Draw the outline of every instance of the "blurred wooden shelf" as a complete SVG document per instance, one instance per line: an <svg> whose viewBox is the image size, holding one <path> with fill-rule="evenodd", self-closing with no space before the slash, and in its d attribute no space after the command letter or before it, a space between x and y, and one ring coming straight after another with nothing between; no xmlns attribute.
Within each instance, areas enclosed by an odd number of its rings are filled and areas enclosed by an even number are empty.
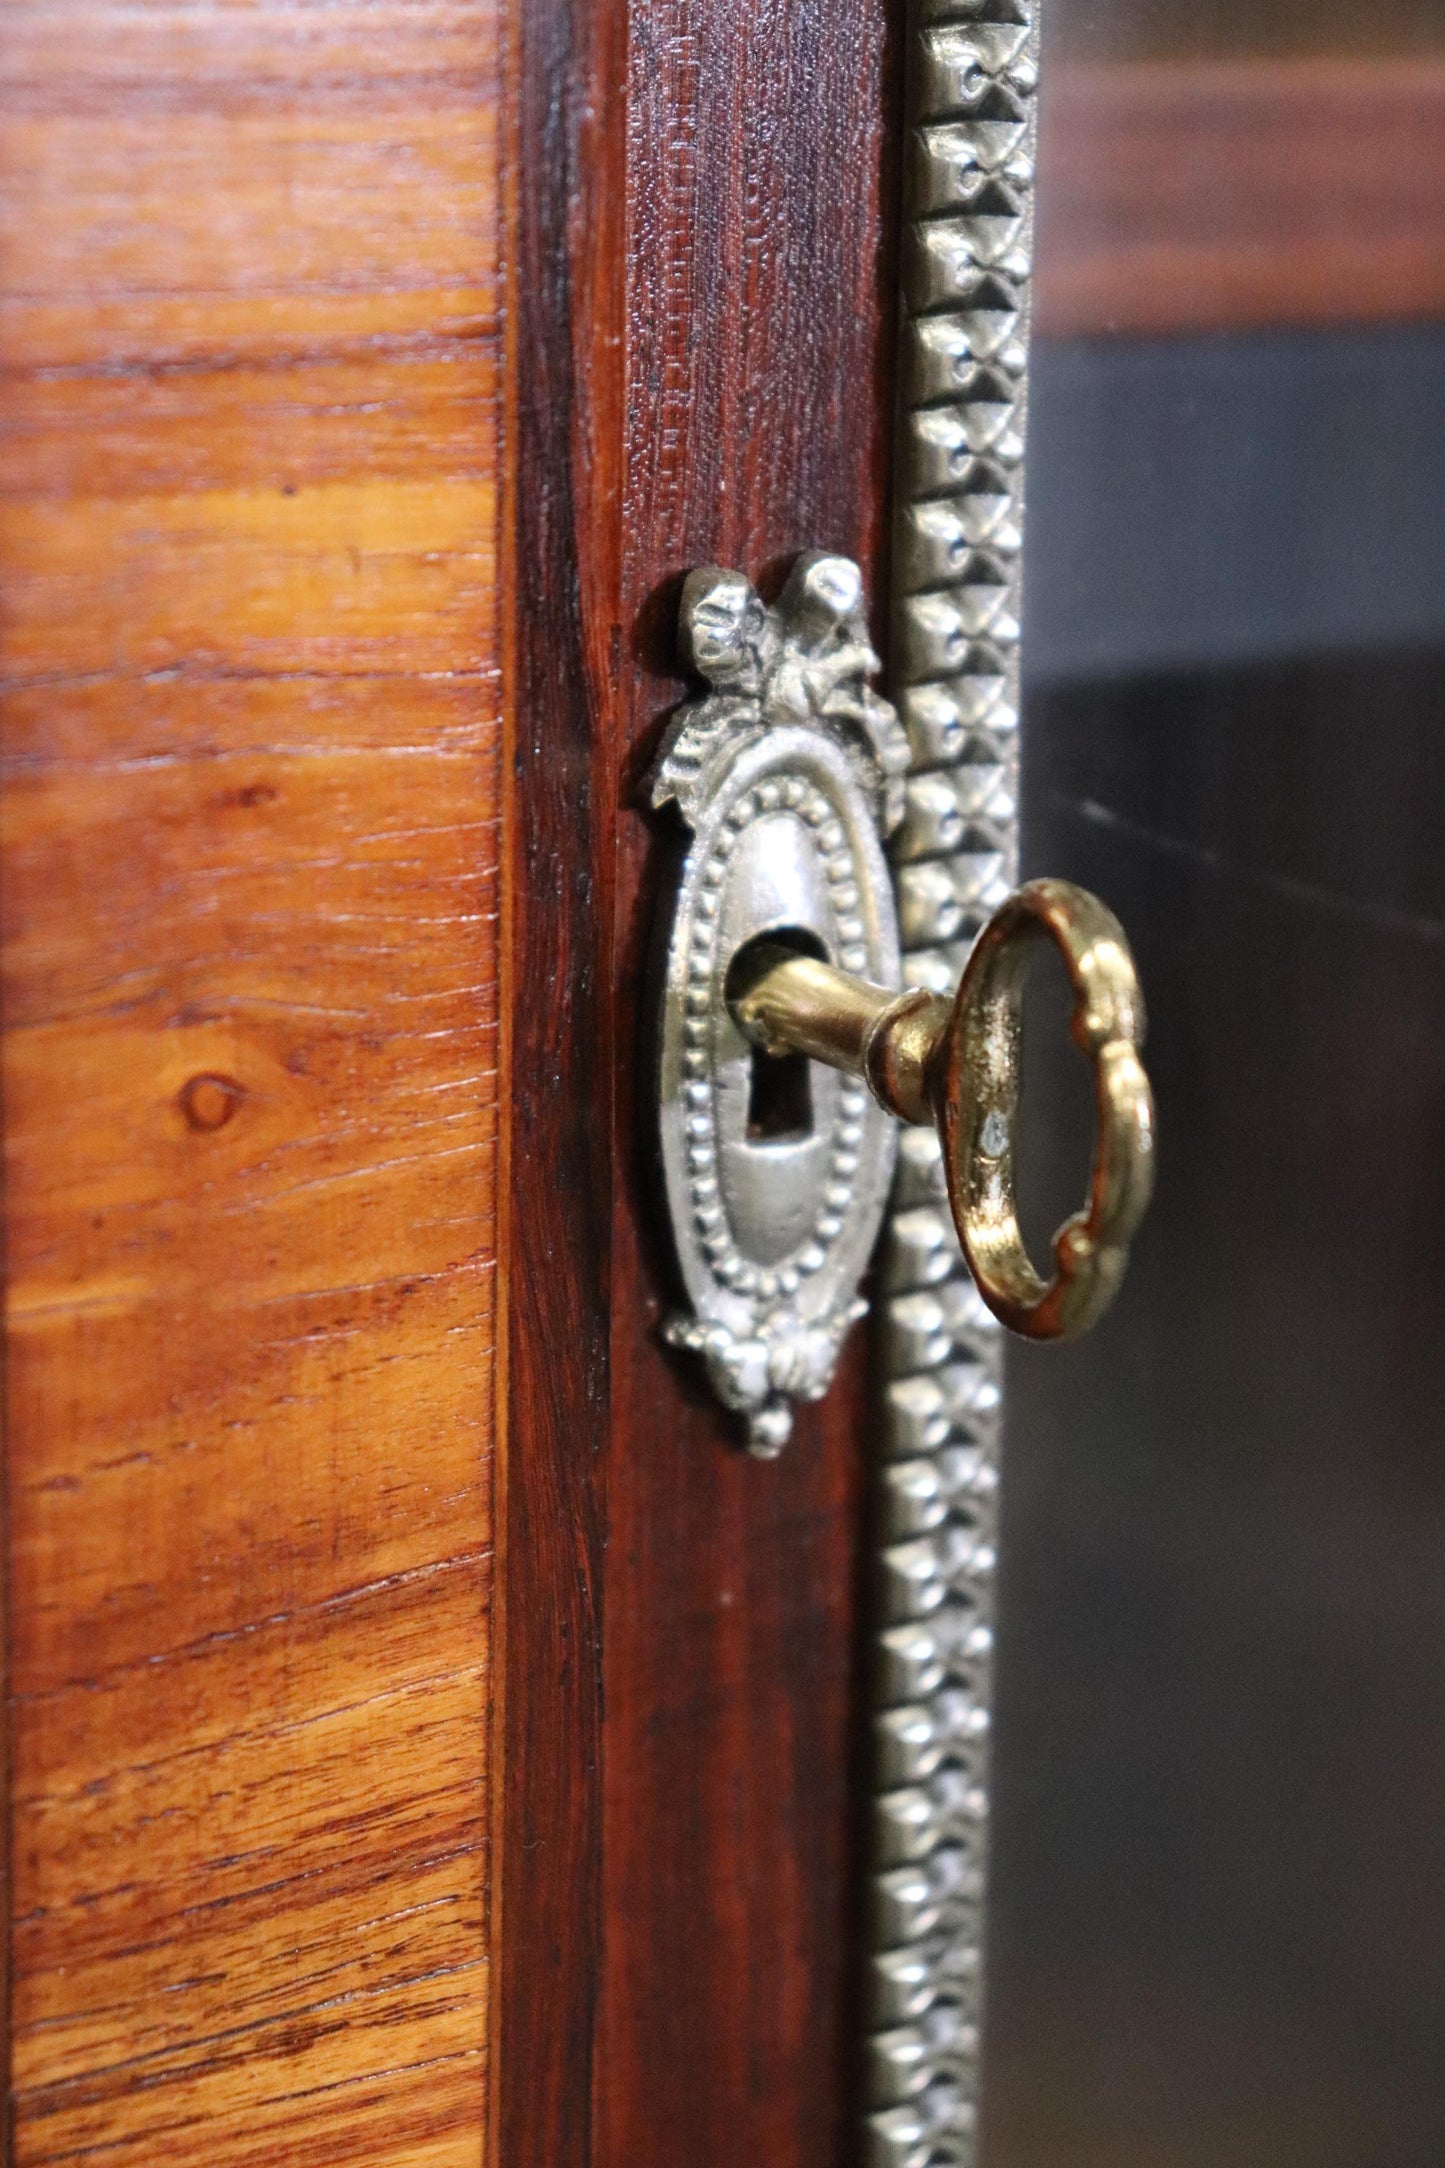
<svg viewBox="0 0 1445 2168"><path fill-rule="evenodd" d="M1044 77L1036 325L1043 336L1170 334L1277 326L1327 326L1445 317L1445 60L1058 64Z"/></svg>

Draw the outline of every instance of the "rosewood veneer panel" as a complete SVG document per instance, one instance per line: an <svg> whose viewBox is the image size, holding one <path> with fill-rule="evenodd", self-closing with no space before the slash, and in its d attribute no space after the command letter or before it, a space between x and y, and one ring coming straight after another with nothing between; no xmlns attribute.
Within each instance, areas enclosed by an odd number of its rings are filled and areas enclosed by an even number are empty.
<svg viewBox="0 0 1445 2168"><path fill-rule="evenodd" d="M827 1403L806 1413L779 1464L751 1464L693 1367L661 1345L672 1270L662 1249L645 984L649 936L671 840L640 799L665 718L683 694L673 644L682 575L709 559L744 567L772 590L798 550L827 545L862 558L878 597L890 435L897 14L887 6L537 0L518 15L514 282L517 625L513 928L515 1116L507 1522L507 1779L503 1811L499 2149L506 2168L687 2162L689 2168L830 2168L851 2140L860 2020L851 1999L859 1951L858 1607L868 1410L862 1337Z"/></svg>

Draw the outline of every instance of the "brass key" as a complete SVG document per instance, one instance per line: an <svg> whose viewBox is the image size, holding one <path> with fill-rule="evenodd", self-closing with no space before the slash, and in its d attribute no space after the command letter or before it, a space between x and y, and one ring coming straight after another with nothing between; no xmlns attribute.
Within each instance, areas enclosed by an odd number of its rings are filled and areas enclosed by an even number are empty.
<svg viewBox="0 0 1445 2168"><path fill-rule="evenodd" d="M935 1125L941 1142L952 1212L966 1260L988 1307L1011 1331L1035 1339L1071 1339L1088 1331L1106 1311L1124 1275L1129 1245L1150 1199L1153 1176L1154 1113L1151 1089L1139 1055L1145 1032L1144 1006L1131 951L1119 922L1098 898L1066 881L1042 878L1016 891L983 928L953 998L918 990L896 994L776 943L757 941L747 950L727 991L732 1014L748 1038L771 1054L800 1053L864 1080L881 1106L908 1123ZM1045 1283L1029 1258L1018 1223L1015 1180L1023 986L1031 949L1039 939L1052 939L1064 959L1076 997L1070 1033L1094 1066L1097 1127L1088 1201L1054 1233L1055 1276Z"/></svg>

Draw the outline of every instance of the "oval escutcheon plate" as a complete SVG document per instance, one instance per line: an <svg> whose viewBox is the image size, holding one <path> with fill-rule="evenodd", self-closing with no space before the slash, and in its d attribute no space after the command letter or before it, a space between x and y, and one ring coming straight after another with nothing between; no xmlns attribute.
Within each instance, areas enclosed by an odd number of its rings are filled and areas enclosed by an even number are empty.
<svg viewBox="0 0 1445 2168"><path fill-rule="evenodd" d="M898 986L901 962L892 887L880 840L898 821L909 748L892 709L867 686L879 663L868 642L860 573L849 560L815 553L798 560L776 607L768 610L743 575L708 567L690 575L680 612L685 653L713 689L678 711L651 782L653 804L675 801L693 837L683 868L668 949L660 1045L661 1147L671 1225L691 1314L670 1320L668 1338L703 1355L719 1399L747 1418L751 1451L772 1458L791 1431L791 1402L825 1393L845 1334L864 1309L857 1292L885 1210L895 1151L895 1126L860 1082L797 1056L779 1061L751 1049L727 1007L728 972L741 949L770 934L884 986Z"/></svg>

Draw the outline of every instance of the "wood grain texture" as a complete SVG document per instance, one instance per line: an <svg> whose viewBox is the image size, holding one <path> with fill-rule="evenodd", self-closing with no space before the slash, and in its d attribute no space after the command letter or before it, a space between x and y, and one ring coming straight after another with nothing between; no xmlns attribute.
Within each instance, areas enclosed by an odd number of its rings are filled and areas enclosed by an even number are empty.
<svg viewBox="0 0 1445 2168"><path fill-rule="evenodd" d="M1146 62L1111 66L1070 63L1046 71L1041 106L1036 328L1045 336L1184 333L1281 325L1318 326L1432 318L1445 314L1445 59L1419 58Z"/></svg>
<svg viewBox="0 0 1445 2168"><path fill-rule="evenodd" d="M514 1113L510 1464L507 1479L507 1785L504 1789L497 2160L505 2168L836 2164L850 2144L858 1862L850 1813L866 1401L861 1338L827 1404L806 1412L781 1463L752 1464L690 1363L662 1347L659 1326L674 1293L654 1154L645 957L677 832L641 811L641 786L667 714L681 695L673 637L682 574L710 558L744 567L771 587L800 548L832 545L862 558L881 597L894 273L887 180L896 134L894 11L739 0L615 0L593 7L538 0L519 16L514 547L517 551L513 1073L529 1080Z"/></svg>
<svg viewBox="0 0 1445 2168"><path fill-rule="evenodd" d="M605 1670L604 1916L608 1935L597 2061L600 2163L618 2168L648 2156L709 2168L754 2158L777 2168L829 2168L853 2150L860 1925L859 1613L868 1421L866 1338L858 1334L827 1402L804 1413L780 1462L753 1463L687 1359L663 1354L658 1327L675 1290L657 1239L661 1201L650 1141L655 1113L645 950L677 829L634 813L621 827L616 910L619 1045L627 1054L616 1119L625 1168L614 1247L614 1430ZM881 0L837 7L657 1L636 13L629 67L629 350L623 619L634 664L618 714L618 795L632 801L678 692L673 638L681 573L711 559L775 581L802 548L837 548L863 563L880 620L886 616L885 535L893 388L898 15Z"/></svg>
<svg viewBox="0 0 1445 2168"><path fill-rule="evenodd" d="M500 2009L492 2127L494 2168L590 2168L592 2050L601 1966L601 1635L610 1413L613 1011L611 904L619 809L608 720L620 658L618 603L623 161L617 99L626 34L625 0L530 0L510 16L508 343L508 694L505 1015L507 1072L518 1079L505 1133L509 1423L499 1466L502 1709L495 1930Z"/></svg>
<svg viewBox="0 0 1445 2168"><path fill-rule="evenodd" d="M1 38L0 639L3 643L4 1061L13 2146L15 2162L478 2164L484 2142L491 1472L496 1297L497 827L499 813L497 20L487 1L230 7L50 0L8 9Z"/></svg>

